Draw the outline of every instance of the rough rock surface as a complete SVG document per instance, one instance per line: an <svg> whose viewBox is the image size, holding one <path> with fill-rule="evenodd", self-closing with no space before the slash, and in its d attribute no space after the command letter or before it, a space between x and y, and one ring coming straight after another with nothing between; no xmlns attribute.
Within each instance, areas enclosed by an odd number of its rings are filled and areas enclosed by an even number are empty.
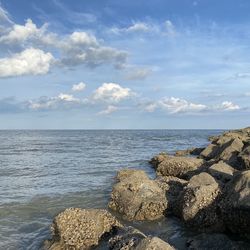
<svg viewBox="0 0 250 250"><path fill-rule="evenodd" d="M247 146L238 156L239 166L240 164L240 169L246 170L250 169L250 146Z"/></svg>
<svg viewBox="0 0 250 250"><path fill-rule="evenodd" d="M166 195L168 206L166 212L168 214L174 214L175 209L179 206L178 201L179 200L178 198L181 193L183 190L184 186L186 186L188 182L187 181L176 177L168 176L160 176L156 178L156 181L159 186L160 186L165 193Z"/></svg>
<svg viewBox="0 0 250 250"><path fill-rule="evenodd" d="M249 249L249 245L246 243L240 242L236 242L231 240L224 234L204 234L204 233L187 240L187 248L191 250L241 250L245 250Z"/></svg>
<svg viewBox="0 0 250 250"><path fill-rule="evenodd" d="M190 149L183 150L179 150L175 152L175 156L179 156L194 155L198 155L206 148L188 148Z"/></svg>
<svg viewBox="0 0 250 250"><path fill-rule="evenodd" d="M212 230L219 231L223 228L221 219L217 214L217 200L220 194L220 189L218 184L212 176L207 173L200 173L199 175L193 176L190 180L188 184L184 189L182 194L180 198L180 205L179 212L181 217L187 224L203 231L208 231Z"/></svg>
<svg viewBox="0 0 250 250"><path fill-rule="evenodd" d="M109 241L109 249L114 250L131 250L136 248L142 239L146 238L146 235L141 232L138 230L132 227L125 227L127 228L120 229L117 234L116 236L112 237Z"/></svg>
<svg viewBox="0 0 250 250"><path fill-rule="evenodd" d="M118 174L118 180L119 182L114 185L112 190L111 199L109 203L109 207L115 211L119 212L120 214L124 215L124 219L129 220L154 220L159 218L163 216L167 207L167 202L164 191L162 190L154 180L150 180L144 172L140 170L139 171L131 170L121 170Z"/></svg>
<svg viewBox="0 0 250 250"><path fill-rule="evenodd" d="M225 189L225 193L221 202L220 201L220 206L223 218L225 223L229 230L234 233L238 233L250 239L250 170L244 171L235 175L232 181L228 183Z"/></svg>
<svg viewBox="0 0 250 250"><path fill-rule="evenodd" d="M200 154L200 158L207 160L219 161L222 160L228 164L240 170L246 169L249 162L249 150L247 150L245 155L242 151L250 145L250 128L245 128L245 129L229 131L219 136L212 138L211 142Z"/></svg>
<svg viewBox="0 0 250 250"><path fill-rule="evenodd" d="M197 171L204 164L204 160L195 158L188 157L184 157L170 156L167 155L163 157L160 155L158 158L154 156L155 162L158 162L158 164L155 163L155 167L157 175L166 176L172 176L180 178L188 178L188 176Z"/></svg>
<svg viewBox="0 0 250 250"><path fill-rule="evenodd" d="M91 209L69 208L55 217L52 226L52 239L46 243L46 248L50 250L73 249L77 250L84 249L89 249L90 247L98 245L99 241L105 234L110 233L121 225L110 213L105 210L99 209Z"/></svg>
<svg viewBox="0 0 250 250"><path fill-rule="evenodd" d="M233 178L233 176L236 171L236 170L229 165L225 163L222 161L221 161L217 163L212 165L212 166L208 168L208 173L214 177L216 179L225 183L229 181Z"/></svg>
<svg viewBox="0 0 250 250"><path fill-rule="evenodd" d="M157 237L148 237L144 239L143 239L136 248L136 250L174 250L174 249L171 245Z"/></svg>
<svg viewBox="0 0 250 250"><path fill-rule="evenodd" d="M134 227L129 227L122 230L114 237L109 240L109 248L112 250L173 250L175 249L166 242L157 237L148 237L138 230L133 228Z"/></svg>

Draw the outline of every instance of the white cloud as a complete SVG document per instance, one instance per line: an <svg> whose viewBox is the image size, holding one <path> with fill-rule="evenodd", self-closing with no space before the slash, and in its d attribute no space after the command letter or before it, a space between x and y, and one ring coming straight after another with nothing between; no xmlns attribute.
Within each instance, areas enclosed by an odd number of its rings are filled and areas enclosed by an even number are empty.
<svg viewBox="0 0 250 250"><path fill-rule="evenodd" d="M70 40L72 44L76 45L85 46L97 46L98 44L97 40L94 36L89 34L85 32L73 32L70 36Z"/></svg>
<svg viewBox="0 0 250 250"><path fill-rule="evenodd" d="M150 31L150 28L148 24L142 22L138 22L136 23L135 23L126 29L127 32L146 32Z"/></svg>
<svg viewBox="0 0 250 250"><path fill-rule="evenodd" d="M131 80L143 80L149 76L152 72L152 70L147 68L141 68L134 70L127 75L126 79Z"/></svg>
<svg viewBox="0 0 250 250"><path fill-rule="evenodd" d="M49 70L54 58L53 57L50 53L46 53L43 51L39 49L30 48L25 50L20 53L13 54L11 57L1 58L0 61L0 77L7 77L25 75L29 74L33 75L44 74L48 73Z"/></svg>
<svg viewBox="0 0 250 250"><path fill-rule="evenodd" d="M108 115L118 110L118 107L111 105L109 105L106 109L99 112L98 115Z"/></svg>
<svg viewBox="0 0 250 250"><path fill-rule="evenodd" d="M26 23L24 25L14 24L10 30L7 29L7 33L4 35L0 37L0 43L10 44L23 45L22 43L27 41L29 40L35 43L47 45L51 45L55 43L58 43L58 40L56 38L56 34L47 32L47 24L45 24L39 28L33 23L31 19L27 19Z"/></svg>
<svg viewBox="0 0 250 250"><path fill-rule="evenodd" d="M74 108L79 107L87 102L83 101L85 100L81 100L77 98L76 99L73 95L65 94L62 93L57 96L53 97L41 97L37 100L32 100L27 103L28 110L29 109L34 111L43 110L53 110L57 109Z"/></svg>
<svg viewBox="0 0 250 250"><path fill-rule="evenodd" d="M190 102L189 102L184 99L183 99L172 97L168 98L165 98L159 101L159 105L161 108L166 110L170 112L171 113L178 113L195 112L199 112L204 110L208 107L205 105L201 104L197 104Z"/></svg>
<svg viewBox="0 0 250 250"><path fill-rule="evenodd" d="M235 104L230 101L226 101L224 102L223 102L219 108L220 109L227 111L231 111L238 110L241 108L239 106Z"/></svg>
<svg viewBox="0 0 250 250"><path fill-rule="evenodd" d="M86 88L86 84L82 82L81 82L77 84L75 84L73 85L72 90L73 91L82 91Z"/></svg>
<svg viewBox="0 0 250 250"><path fill-rule="evenodd" d="M166 20L164 24L165 28L165 31L166 35L171 36L169 37L173 37L177 35L177 33L173 24L170 20Z"/></svg>
<svg viewBox="0 0 250 250"><path fill-rule="evenodd" d="M62 36L48 31L48 25L44 24L39 28L29 18L24 25L14 24L10 29L6 29L4 35L0 36L0 43L11 48L25 48L38 46L40 48L44 48L58 55L57 62L57 66L65 66L71 68L78 65L85 65L88 67L97 67L97 66L110 64L120 69L126 62L128 56L127 52L110 47L102 45L93 34L82 31L75 31L71 34Z"/></svg>
<svg viewBox="0 0 250 250"><path fill-rule="evenodd" d="M103 83L103 85L98 88L94 91L93 98L94 101L100 101L112 103L116 103L128 98L134 95L130 88L122 88L119 84L113 83Z"/></svg>

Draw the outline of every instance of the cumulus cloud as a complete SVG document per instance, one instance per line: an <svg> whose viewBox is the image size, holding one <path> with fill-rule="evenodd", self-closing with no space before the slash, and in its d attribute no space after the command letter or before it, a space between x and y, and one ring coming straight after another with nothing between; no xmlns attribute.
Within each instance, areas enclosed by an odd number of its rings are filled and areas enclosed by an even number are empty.
<svg viewBox="0 0 250 250"><path fill-rule="evenodd" d="M172 97L168 98L165 98L159 101L158 105L163 109L168 111L171 113L180 113L195 112L199 112L204 110L208 107L205 105L201 104L197 104L190 102L186 101L188 100Z"/></svg>
<svg viewBox="0 0 250 250"><path fill-rule="evenodd" d="M28 101L26 105L29 110L37 111L42 110L51 110L60 109L71 108L75 108L79 107L85 103L85 101L74 97L73 95L65 94L62 93L57 96L53 97L46 97L48 96L40 97L40 98L36 100L32 100Z"/></svg>
<svg viewBox="0 0 250 250"><path fill-rule="evenodd" d="M239 106L235 104L230 101L224 101L218 108L226 111L230 111L239 110L240 108Z"/></svg>
<svg viewBox="0 0 250 250"><path fill-rule="evenodd" d="M39 49L30 48L18 53L14 54L10 57L1 58L0 61L0 77L8 77L26 75L30 74L32 75L47 74L54 59L51 53L46 53L43 51Z"/></svg>
<svg viewBox="0 0 250 250"><path fill-rule="evenodd" d="M92 98L94 101L98 101L112 103L116 103L128 98L129 98L134 95L130 88L125 88L116 83L103 83L100 87L95 90Z"/></svg>
<svg viewBox="0 0 250 250"><path fill-rule="evenodd" d="M82 82L81 82L77 84L75 84L73 85L72 90L73 91L77 92L78 91L82 91L86 88L86 84Z"/></svg>
<svg viewBox="0 0 250 250"><path fill-rule="evenodd" d="M126 78L128 80L143 80L147 78L152 72L152 70L148 68L140 68L135 70L134 70L131 72L129 72Z"/></svg>
<svg viewBox="0 0 250 250"><path fill-rule="evenodd" d="M108 115L112 113L113 113L118 110L118 107L111 105L110 104L107 108L99 112L98 115Z"/></svg>
<svg viewBox="0 0 250 250"><path fill-rule="evenodd" d="M79 46L98 46L98 43L96 38L92 35L85 32L74 32L70 35L69 39L71 43L71 44Z"/></svg>
<svg viewBox="0 0 250 250"><path fill-rule="evenodd" d="M1 44L10 49L21 50L26 50L31 47L38 47L43 50L45 49L56 56L56 65L71 68L80 65L84 65L88 67L96 67L102 65L112 65L116 68L122 68L126 63L128 55L126 51L103 45L93 34L83 31L74 31L73 33L66 35L61 35L54 33L48 31L48 24L45 24L39 27L29 18L24 25L16 24L12 24L12 28L7 28L0 38L0 44Z"/></svg>
<svg viewBox="0 0 250 250"><path fill-rule="evenodd" d="M212 105L210 106L202 104L190 102L184 99L173 97L169 97L171 98L164 98L158 101L151 101L144 103L140 104L140 106L142 106L145 111L149 112L153 112L158 109L160 109L166 111L171 114L184 113L198 113L206 111L206 113L212 112L231 111L239 110L240 108L239 106L229 101L226 101L219 105Z"/></svg>

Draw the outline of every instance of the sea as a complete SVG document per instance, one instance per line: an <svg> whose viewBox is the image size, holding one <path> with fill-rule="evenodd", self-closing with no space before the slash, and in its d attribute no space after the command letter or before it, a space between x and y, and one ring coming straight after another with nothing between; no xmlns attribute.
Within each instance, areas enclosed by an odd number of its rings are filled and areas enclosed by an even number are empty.
<svg viewBox="0 0 250 250"><path fill-rule="evenodd" d="M207 145L209 136L220 134L222 130L0 130L0 250L37 250L42 249L44 240L51 238L50 226L55 216L68 207L91 208L107 208L110 195L117 171L125 168L144 169L151 178L155 178L155 173L148 161L155 155L161 152L173 153L177 150L193 147L203 147ZM152 222L138 222L126 223L135 227L150 235L156 235L172 244L178 249L185 249L185 242L187 238L192 236L195 232L185 227L178 219L171 217ZM105 242L96 249L107 249Z"/></svg>

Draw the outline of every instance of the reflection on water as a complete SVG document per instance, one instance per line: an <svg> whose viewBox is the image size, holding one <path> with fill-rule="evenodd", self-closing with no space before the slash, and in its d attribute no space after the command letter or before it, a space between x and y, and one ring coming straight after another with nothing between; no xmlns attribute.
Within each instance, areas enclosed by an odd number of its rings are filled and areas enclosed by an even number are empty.
<svg viewBox="0 0 250 250"><path fill-rule="evenodd" d="M70 130L60 131L0 131L0 249L39 249L44 239L49 238L49 226L57 213L68 207L100 208L106 207L116 171L126 167L143 169L153 178L154 173L147 161L153 156L162 151L171 153L178 149L183 149L193 146L206 146L208 136L220 133L222 131L194 130L112 130L102 131ZM167 239L171 242L178 243L181 249L182 242L176 238L187 236L187 232L176 219L171 218L151 223L135 223L136 227L143 229L145 233L159 234L163 239Z"/></svg>

